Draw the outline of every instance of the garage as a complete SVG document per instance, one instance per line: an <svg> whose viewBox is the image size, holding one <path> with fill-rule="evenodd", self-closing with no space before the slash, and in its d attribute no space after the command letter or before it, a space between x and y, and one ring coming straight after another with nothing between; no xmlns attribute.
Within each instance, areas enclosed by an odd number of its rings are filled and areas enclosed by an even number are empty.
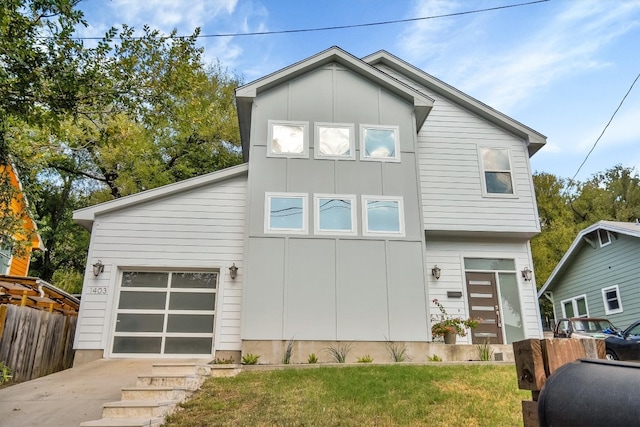
<svg viewBox="0 0 640 427"><path fill-rule="evenodd" d="M214 330L216 311L218 272L194 271L123 271L120 278L115 324L111 348L113 356L155 356L162 355L183 357L209 355L213 354Z"/></svg>

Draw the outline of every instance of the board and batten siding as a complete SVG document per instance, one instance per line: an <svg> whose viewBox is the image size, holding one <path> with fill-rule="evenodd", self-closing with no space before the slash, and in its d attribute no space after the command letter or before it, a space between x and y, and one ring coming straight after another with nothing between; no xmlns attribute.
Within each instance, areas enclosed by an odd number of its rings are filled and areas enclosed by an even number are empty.
<svg viewBox="0 0 640 427"><path fill-rule="evenodd" d="M249 172L248 262L245 284L242 339L247 340L307 340L382 341L386 339L402 341L427 341L430 337L427 327L423 234L415 153L416 137L413 105L341 65L332 63L317 68L288 82L261 93L255 98L253 107ZM308 232L296 235L265 232L265 196L266 192L283 192L302 193L308 196ZM346 194L355 196L355 232L351 235L314 234L314 194ZM401 197L403 201L405 233L401 235L367 235L363 229L362 195ZM267 155L268 120L293 120L309 122L309 158L274 158ZM355 159L332 160L315 157L314 125L318 122L352 123L355 135ZM400 162L362 161L359 136L361 124L398 126L399 132Z"/></svg>
<svg viewBox="0 0 640 427"><path fill-rule="evenodd" d="M611 237L611 244L604 247L599 247L597 235L595 239L596 249L583 241L578 252L561 276L556 279L556 285L552 288L556 320L563 317L561 301L582 295L586 296L589 317L607 317L616 327L625 328L640 318L640 238L619 234L617 238ZM606 315L601 289L618 285L623 312L618 314Z"/></svg>
<svg viewBox="0 0 640 427"><path fill-rule="evenodd" d="M241 350L240 325L243 272L247 176L243 174L232 178L97 216L94 221L79 316L74 349L107 349L113 329L113 319L122 270L154 270L169 271L192 270L220 270L218 289L215 326L215 350ZM97 277L93 275L90 265L99 260L105 265L104 272ZM232 281L229 277L228 268L233 262L239 267L237 278Z"/></svg>
<svg viewBox="0 0 640 427"><path fill-rule="evenodd" d="M526 142L445 98L383 65L377 67L386 73L435 99L434 107L418 135L417 153L422 194L422 208L426 230L483 232L536 233L540 231L528 153ZM516 197L485 197L482 191L482 172L479 153L480 147L508 148L510 153L512 176Z"/></svg>
<svg viewBox="0 0 640 427"><path fill-rule="evenodd" d="M530 282L525 282L520 273L525 267L532 267L528 242L523 242L507 240L472 240L453 237L443 239L428 239L426 245L426 255L430 266L437 265L441 270L441 276L438 281L432 276L428 276L428 291L430 300L437 299L441 302L450 316L459 316L465 318L469 316L466 294L466 284L464 258L507 259L513 259L515 262L522 316L525 338L542 338L542 332L535 279ZM447 291L461 291L465 298L448 298ZM434 304L430 301L430 315L440 314Z"/></svg>

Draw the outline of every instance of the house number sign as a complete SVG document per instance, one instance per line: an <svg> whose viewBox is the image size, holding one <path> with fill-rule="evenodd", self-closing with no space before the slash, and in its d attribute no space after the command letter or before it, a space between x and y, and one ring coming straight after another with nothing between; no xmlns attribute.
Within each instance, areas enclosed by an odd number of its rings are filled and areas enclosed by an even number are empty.
<svg viewBox="0 0 640 427"><path fill-rule="evenodd" d="M107 295L107 287L90 287L89 290L89 294L96 295Z"/></svg>

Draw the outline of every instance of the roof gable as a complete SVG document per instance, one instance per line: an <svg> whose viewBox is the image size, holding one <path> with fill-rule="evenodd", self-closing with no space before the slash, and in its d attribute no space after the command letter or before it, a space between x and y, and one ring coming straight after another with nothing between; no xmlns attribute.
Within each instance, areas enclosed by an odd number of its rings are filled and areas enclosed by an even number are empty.
<svg viewBox="0 0 640 427"><path fill-rule="evenodd" d="M565 254L553 271L542 288L538 293L538 297L541 297L549 288L553 288L560 274L568 268L572 260L577 254L580 248L586 243L585 238L590 234L600 229L615 233L623 234L628 236L640 238L640 223L635 223L608 221L600 221L584 229L578 234Z"/></svg>
<svg viewBox="0 0 640 427"><path fill-rule="evenodd" d="M177 182L110 201L80 209L73 212L73 220L90 231L96 216L131 207L140 204L166 197L177 193L191 190L203 186L245 174L249 171L247 163Z"/></svg>
<svg viewBox="0 0 640 427"><path fill-rule="evenodd" d="M421 128L433 106L434 100L427 95L422 93L399 81L336 46L334 46L315 55L240 87L236 88L236 100L244 158L247 162L248 157L251 122L251 115L253 99L261 93L330 63L337 63L411 103L415 112L417 130Z"/></svg>
<svg viewBox="0 0 640 427"><path fill-rule="evenodd" d="M547 143L545 136L487 105L399 58L383 50L382 50L361 59L373 66L380 64L384 65L424 86L492 123L525 140L528 146L529 157L531 157Z"/></svg>

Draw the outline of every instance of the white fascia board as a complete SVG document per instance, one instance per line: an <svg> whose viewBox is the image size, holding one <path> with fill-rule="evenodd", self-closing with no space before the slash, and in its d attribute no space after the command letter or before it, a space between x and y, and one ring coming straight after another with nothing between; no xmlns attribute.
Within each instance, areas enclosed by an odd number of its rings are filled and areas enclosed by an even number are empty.
<svg viewBox="0 0 640 427"><path fill-rule="evenodd" d="M290 80L311 70L332 62L336 62L357 73L364 76L402 98L411 102L417 110L416 114L417 118L426 118L435 101L427 95L420 92L401 82L336 46L334 46L326 50L245 85L236 88L236 97L244 102L248 102L254 98L260 93ZM418 124L418 130L424 121Z"/></svg>
<svg viewBox="0 0 640 427"><path fill-rule="evenodd" d="M383 64L449 99L495 124L524 139L527 144L530 157L546 144L546 137L538 132L487 105L410 64L386 51L382 50L361 59L374 66L379 63Z"/></svg>
<svg viewBox="0 0 640 427"><path fill-rule="evenodd" d="M96 216L142 203L168 196L175 193L193 189L198 187L227 179L248 172L248 163L243 164L181 181L106 202L73 211L73 221L79 224L90 230L94 221Z"/></svg>

